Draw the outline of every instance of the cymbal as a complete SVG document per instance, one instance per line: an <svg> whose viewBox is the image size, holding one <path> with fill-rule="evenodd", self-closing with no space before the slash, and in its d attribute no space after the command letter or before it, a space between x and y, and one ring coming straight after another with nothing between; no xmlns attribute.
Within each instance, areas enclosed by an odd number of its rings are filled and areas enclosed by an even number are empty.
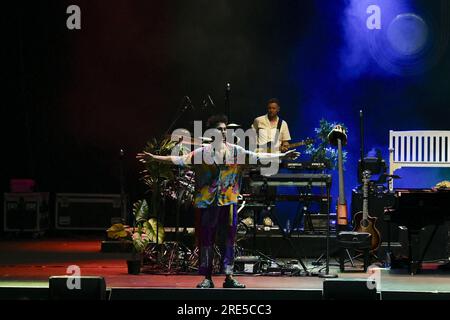
<svg viewBox="0 0 450 320"><path fill-rule="evenodd" d="M241 125L233 123L227 125L227 129L237 129L242 127Z"/></svg>
<svg viewBox="0 0 450 320"><path fill-rule="evenodd" d="M388 177L386 178L396 179L400 179L402 178L398 175L394 175L384 174L382 175Z"/></svg>

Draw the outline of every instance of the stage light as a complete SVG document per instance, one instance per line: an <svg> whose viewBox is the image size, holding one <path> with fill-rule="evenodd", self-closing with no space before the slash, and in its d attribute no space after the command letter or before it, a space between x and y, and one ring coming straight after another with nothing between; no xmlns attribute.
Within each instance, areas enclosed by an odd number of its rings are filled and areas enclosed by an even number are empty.
<svg viewBox="0 0 450 320"><path fill-rule="evenodd" d="M428 40L428 27L425 21L418 15L411 13L399 14L390 24L387 31L387 37L393 49L403 55L412 55L417 54L422 50L423 50Z"/></svg>
<svg viewBox="0 0 450 320"><path fill-rule="evenodd" d="M448 44L450 20L448 16L450 12L450 2L443 0L426 7L419 5L417 1L407 0L392 1L388 0L350 0L346 9L343 22L346 41L342 56L343 62L343 74L350 77L359 76L366 72L405 76L422 74L428 70L440 60ZM372 63L372 58L377 64Z"/></svg>

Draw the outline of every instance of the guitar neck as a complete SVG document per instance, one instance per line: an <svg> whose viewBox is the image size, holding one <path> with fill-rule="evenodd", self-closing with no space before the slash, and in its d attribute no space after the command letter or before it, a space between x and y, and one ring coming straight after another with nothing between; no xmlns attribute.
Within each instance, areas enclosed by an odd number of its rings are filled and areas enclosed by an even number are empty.
<svg viewBox="0 0 450 320"><path fill-rule="evenodd" d="M369 199L368 201L369 193L369 185L368 187L369 182L369 180L368 182L369 177L365 177L363 187L363 219L367 219L369 210L368 209L368 205Z"/></svg>
<svg viewBox="0 0 450 320"><path fill-rule="evenodd" d="M303 142L299 142L297 143L289 144L287 147L290 149L305 145L305 143Z"/></svg>
<svg viewBox="0 0 450 320"><path fill-rule="evenodd" d="M306 141L302 141L295 143L288 144L287 147L289 149L294 149L294 148L306 145L310 143L307 139ZM269 142L263 145L258 145L258 148L265 148L271 150L273 149L273 142Z"/></svg>
<svg viewBox="0 0 450 320"><path fill-rule="evenodd" d="M288 144L288 148L294 148L307 145L312 143L315 141L311 139L307 139L296 143L294 143Z"/></svg>

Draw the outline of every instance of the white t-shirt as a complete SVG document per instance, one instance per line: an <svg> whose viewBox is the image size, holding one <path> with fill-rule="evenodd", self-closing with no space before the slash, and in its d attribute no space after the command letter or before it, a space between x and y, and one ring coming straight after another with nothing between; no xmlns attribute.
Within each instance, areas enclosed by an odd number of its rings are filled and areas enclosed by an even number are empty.
<svg viewBox="0 0 450 320"><path fill-rule="evenodd" d="M257 133L257 144L261 146L267 145L269 142L273 142L276 136L277 128L279 119L277 116L277 121L272 124L269 119L268 115L264 115L255 119L253 123L252 127ZM280 148L281 142L286 141L290 141L291 138L288 126L286 122L282 120L282 124L280 130L279 138L275 145L271 147Z"/></svg>

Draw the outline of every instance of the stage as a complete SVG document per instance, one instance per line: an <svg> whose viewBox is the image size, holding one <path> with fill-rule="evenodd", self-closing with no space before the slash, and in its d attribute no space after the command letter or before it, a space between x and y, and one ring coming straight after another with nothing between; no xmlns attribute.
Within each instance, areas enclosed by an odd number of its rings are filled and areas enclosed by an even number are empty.
<svg viewBox="0 0 450 320"><path fill-rule="evenodd" d="M68 266L75 265L80 267L81 276L101 276L105 278L108 298L112 300L234 300L322 300L323 279L316 276L277 276L239 275L239 280L247 285L246 289L241 290L221 288L223 276L214 277L215 289L198 289L194 288L202 278L194 274L177 275L173 274L151 274L129 275L127 271L126 260L128 253L101 253L101 238L92 238L7 240L0 241L0 299L17 300L48 300L49 276L68 275L67 270ZM378 296L381 300L430 299L435 300L450 299L450 273L434 270L426 270L419 274L412 276L401 270L397 271L382 269L374 277L379 279ZM370 274L356 271L339 273L339 281L365 279L369 279ZM333 265L330 272L337 272L338 268ZM311 261L306 260L309 269Z"/></svg>

